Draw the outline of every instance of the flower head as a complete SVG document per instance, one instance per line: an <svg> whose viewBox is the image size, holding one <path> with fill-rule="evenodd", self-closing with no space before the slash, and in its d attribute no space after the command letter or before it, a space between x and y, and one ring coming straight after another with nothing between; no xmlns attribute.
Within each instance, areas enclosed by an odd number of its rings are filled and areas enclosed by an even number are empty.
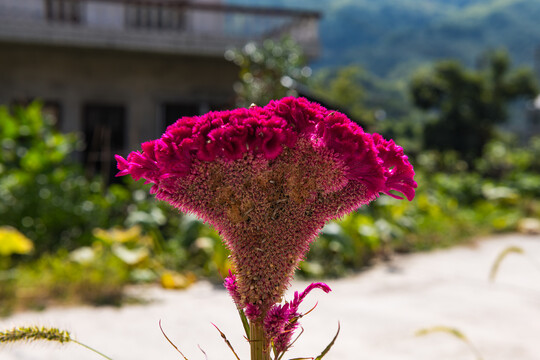
<svg viewBox="0 0 540 360"><path fill-rule="evenodd" d="M371 136L344 115L303 99L290 97L271 102L264 107L253 106L248 109L214 112L199 116L182 118L168 128L162 138L142 144L142 152L131 152L126 159L117 155L119 175L130 175L137 180L142 178L153 184L152 191L158 199L167 201L184 212L193 213L214 226L219 232L230 250L236 273L235 283L239 307L249 307L251 316L263 318L272 305L280 301L299 261L305 256L310 243L328 220L338 218L375 199L381 192L396 197L391 191L402 192L410 201L414 196L415 183L413 169L400 147L376 134Z"/></svg>

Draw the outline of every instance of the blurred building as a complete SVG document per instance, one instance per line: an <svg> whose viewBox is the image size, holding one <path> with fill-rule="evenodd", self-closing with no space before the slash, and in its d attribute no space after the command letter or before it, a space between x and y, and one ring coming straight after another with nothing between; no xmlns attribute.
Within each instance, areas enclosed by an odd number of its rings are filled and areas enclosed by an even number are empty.
<svg viewBox="0 0 540 360"><path fill-rule="evenodd" d="M184 115L193 115L232 106L234 99L233 86L239 70L222 56L227 48L243 46L247 41L257 41L289 34L299 42L308 56L315 56L318 51L318 12L228 5L216 0L0 0L0 104L24 104L35 99L42 99L46 112L57 119L57 124L63 132L80 131L87 145L82 157L90 175L99 173L108 179L115 170L114 153L125 154L128 150L137 148L141 142L158 137L169 124Z"/></svg>
<svg viewBox="0 0 540 360"><path fill-rule="evenodd" d="M526 138L528 139L533 136L537 136L540 135L540 94L533 100L527 103L527 122L528 120Z"/></svg>
<svg viewBox="0 0 540 360"><path fill-rule="evenodd" d="M527 104L527 126L525 134L525 138L528 139L533 136L537 136L540 135L540 93L538 96ZM540 84L540 45L535 49L534 67L538 84Z"/></svg>

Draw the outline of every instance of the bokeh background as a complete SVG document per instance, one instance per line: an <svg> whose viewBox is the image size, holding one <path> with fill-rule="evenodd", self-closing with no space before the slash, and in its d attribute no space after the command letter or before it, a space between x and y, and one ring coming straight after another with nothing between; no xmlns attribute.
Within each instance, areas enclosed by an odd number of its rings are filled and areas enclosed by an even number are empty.
<svg viewBox="0 0 540 360"><path fill-rule="evenodd" d="M0 262L0 316L66 304L120 305L137 301L124 290L134 284L157 284L168 289L183 289L202 278L218 284L230 268L227 251L214 231L196 219L151 198L147 185L116 177L115 153L124 156L145 141L159 137L166 127L179 118L237 106L264 105L271 99L289 95L302 96L343 112L370 132L377 132L403 146L415 168L419 185L416 198L410 203L385 196L340 221L326 225L297 274L306 279L347 276L394 255L460 244L482 235L504 232L540 233L540 25L540 3L536 0L340 0L298 1L142 0L0 0Z"/></svg>

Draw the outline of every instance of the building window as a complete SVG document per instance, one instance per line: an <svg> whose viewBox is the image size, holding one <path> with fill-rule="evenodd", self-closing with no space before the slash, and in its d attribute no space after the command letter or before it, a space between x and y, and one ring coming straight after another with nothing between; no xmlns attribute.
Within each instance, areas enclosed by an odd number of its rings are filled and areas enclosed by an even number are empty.
<svg viewBox="0 0 540 360"><path fill-rule="evenodd" d="M80 0L45 0L45 4L46 14L48 20L58 22L75 23L79 23L81 18L81 11Z"/></svg>
<svg viewBox="0 0 540 360"><path fill-rule="evenodd" d="M83 159L87 176L91 177L95 176L99 176L106 181L113 182L117 171L114 155L123 152L125 145L126 123L126 115L125 107L121 105L88 104L83 107L83 124L84 138L86 146L83 155Z"/></svg>
<svg viewBox="0 0 540 360"><path fill-rule="evenodd" d="M186 24L186 18L184 9L182 7L174 6L168 6L161 4L154 4L147 2L138 3L134 2L132 3L126 3L126 26L132 28L155 29L185 30Z"/></svg>

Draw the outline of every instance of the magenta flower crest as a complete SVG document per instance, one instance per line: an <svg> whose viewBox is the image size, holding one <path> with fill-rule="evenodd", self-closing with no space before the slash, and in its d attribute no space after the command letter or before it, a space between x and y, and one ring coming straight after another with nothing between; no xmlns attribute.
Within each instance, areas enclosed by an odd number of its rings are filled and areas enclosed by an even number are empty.
<svg viewBox="0 0 540 360"><path fill-rule="evenodd" d="M252 321L262 323L274 304L280 302L298 263L305 255L311 242L327 221L339 218L370 202L383 193L400 198L393 192L398 191L409 200L413 199L416 186L413 169L401 147L377 134L372 135L367 133L341 113L329 110L305 99L289 97L271 102L263 107L253 106L247 109L213 112L199 116L182 118L168 128L161 138L142 144L142 151L131 152L126 159L117 155L119 175L130 175L136 180L142 178L153 184L152 191L158 199L167 201L182 211L195 214L215 227L230 250L235 273L235 280L227 287L238 307L247 309ZM280 315L274 313L277 323ZM288 307L293 308L294 299Z"/></svg>

